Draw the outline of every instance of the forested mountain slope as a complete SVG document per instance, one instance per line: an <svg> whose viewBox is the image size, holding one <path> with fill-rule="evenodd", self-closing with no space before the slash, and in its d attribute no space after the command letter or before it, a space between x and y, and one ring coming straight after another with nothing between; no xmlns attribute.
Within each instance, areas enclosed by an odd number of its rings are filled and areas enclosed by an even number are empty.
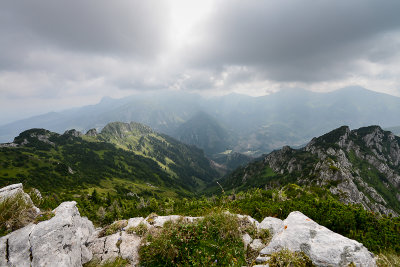
<svg viewBox="0 0 400 267"><path fill-rule="evenodd" d="M130 194L155 195L191 195L213 179L218 175L200 149L183 144L165 135L159 135L146 126L139 124L111 123L99 134L94 130L90 130L86 135L74 130L67 131L62 135L42 129L33 129L23 132L15 138L13 143L0 145L0 182L1 186L14 183L21 182L28 186L37 188L44 192L56 192L77 193L81 191L91 191L94 187L103 192L117 193L123 195Z"/></svg>

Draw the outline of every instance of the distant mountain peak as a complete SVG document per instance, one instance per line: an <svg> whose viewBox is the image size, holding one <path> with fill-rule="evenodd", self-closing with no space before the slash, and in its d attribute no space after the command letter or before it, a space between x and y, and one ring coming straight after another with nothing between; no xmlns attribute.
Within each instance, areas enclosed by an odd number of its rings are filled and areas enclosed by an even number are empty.
<svg viewBox="0 0 400 267"><path fill-rule="evenodd" d="M82 137L83 136L82 132L78 131L74 129L69 130L65 131L63 135L66 136L78 137Z"/></svg>
<svg viewBox="0 0 400 267"><path fill-rule="evenodd" d="M29 146L33 144L39 143L43 143L53 145L55 144L49 140L54 136L59 136L59 134L55 133L52 132L45 129L37 128L33 128L35 129L31 129L24 131L14 138L14 142L13 143L24 146L24 145L28 145Z"/></svg>
<svg viewBox="0 0 400 267"><path fill-rule="evenodd" d="M121 138L131 134L145 135L150 134L155 132L150 128L150 127L140 123L134 122L127 123L123 122L111 122L113 123L109 123L102 129L101 134L106 135L104 134L114 135Z"/></svg>
<svg viewBox="0 0 400 267"><path fill-rule="evenodd" d="M176 132L179 140L185 143L193 145L203 149L209 155L225 151L229 147L230 143L229 137L231 138L227 130L212 116L205 112L198 112L191 118L187 121L180 125Z"/></svg>

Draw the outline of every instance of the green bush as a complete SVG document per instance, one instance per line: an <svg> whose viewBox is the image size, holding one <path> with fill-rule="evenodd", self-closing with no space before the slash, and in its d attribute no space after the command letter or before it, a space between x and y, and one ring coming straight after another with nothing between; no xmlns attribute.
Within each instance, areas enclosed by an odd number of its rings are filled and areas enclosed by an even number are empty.
<svg viewBox="0 0 400 267"><path fill-rule="evenodd" d="M36 216L36 212L33 208L33 205L27 202L24 197L23 193L19 193L11 197L10 197L0 202L0 237L9 233L9 232L14 231L25 226L30 223L34 221Z"/></svg>
<svg viewBox="0 0 400 267"><path fill-rule="evenodd" d="M123 228L127 226L127 221L125 220L121 220L123 221L117 221L112 224L105 227L103 229L99 234L99 237L102 237L110 235L117 233L117 232L122 230Z"/></svg>
<svg viewBox="0 0 400 267"><path fill-rule="evenodd" d="M239 229L239 224L236 216L224 213L212 213L197 221L189 223L182 219L176 222L166 222L161 230L149 234L144 238L143 245L139 248L140 261L141 265L148 266L241 266L246 264L244 246Z"/></svg>
<svg viewBox="0 0 400 267"><path fill-rule="evenodd" d="M41 212L35 219L34 223L38 223L39 222L48 220L55 216L55 214L50 210L42 212Z"/></svg>
<svg viewBox="0 0 400 267"><path fill-rule="evenodd" d="M142 237L148 232L148 228L147 227L144 223L140 223L139 225L135 227L131 227L126 230L126 231L128 234L132 234L134 233L141 237Z"/></svg>
<svg viewBox="0 0 400 267"><path fill-rule="evenodd" d="M257 227L249 221L246 219L239 219L239 229L243 235L244 234L246 233L249 234L252 239L261 239L261 241L265 244L269 243L271 237L270 233L268 229L257 229Z"/></svg>
<svg viewBox="0 0 400 267"><path fill-rule="evenodd" d="M378 256L377 262L376 262L378 267L383 267L400 266L400 255L399 255L392 251L385 251L387 252L380 253Z"/></svg>
<svg viewBox="0 0 400 267"><path fill-rule="evenodd" d="M281 251L271 254L270 258L267 263L268 263L270 267L308 267L315 266L309 258L304 252L293 252L287 249L282 249Z"/></svg>

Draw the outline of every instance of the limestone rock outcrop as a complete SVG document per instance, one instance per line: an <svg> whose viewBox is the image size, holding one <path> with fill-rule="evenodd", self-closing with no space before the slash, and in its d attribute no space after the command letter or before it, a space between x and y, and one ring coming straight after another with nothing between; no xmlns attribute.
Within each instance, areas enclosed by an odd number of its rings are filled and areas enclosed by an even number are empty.
<svg viewBox="0 0 400 267"><path fill-rule="evenodd" d="M260 251L261 256L269 255L282 249L286 248L292 251L302 251L309 257L316 266L347 266L352 263L356 265L365 267L376 266L374 255L367 250L362 244L354 240L347 238L328 229L318 224L300 212L291 212L283 222L283 227L273 237L269 245Z"/></svg>
<svg viewBox="0 0 400 267"><path fill-rule="evenodd" d="M96 137L98 134L97 130L94 128L93 129L89 129L86 133L85 135L87 136Z"/></svg>
<svg viewBox="0 0 400 267"><path fill-rule="evenodd" d="M277 218L271 217L266 217L258 226L259 229L268 229L271 235L275 235L276 233L280 231L280 230L283 226L283 221Z"/></svg>
<svg viewBox="0 0 400 267"><path fill-rule="evenodd" d="M53 212L54 216L48 220L33 224L33 223L0 238L0 266L19 266L23 267L50 266L81 266L93 259L101 263L114 260L118 257L129 260L131 266L139 266L139 249L143 241L144 235L138 231L144 227L149 231L155 231L164 227L166 222L182 220L188 222L193 222L203 217L187 217L175 215L163 216L152 214L145 218L141 217L134 218L114 223L121 225L113 234L102 236L107 228L95 230L92 222L80 215L75 201L61 203ZM376 266L374 255L360 243L335 233L311 220L300 212L291 212L285 220L270 217L266 217L261 223L249 216L236 214L239 221L239 230L250 225L259 230L268 229L272 235L272 239L269 244L264 244L265 240L250 236L250 232L242 232L245 249L251 249L252 253L261 254L255 259L255 263L265 263L271 254L285 248L294 251L302 251L309 257L316 266L346 266L352 263L359 267L371 267ZM6 187L0 190L0 199L4 200L23 190L21 184ZM27 199L31 201L28 194Z"/></svg>
<svg viewBox="0 0 400 267"><path fill-rule="evenodd" d="M0 266L79 266L92 259L92 253L85 245L94 232L93 224L86 218L81 217L76 206L76 202L65 202L59 205L54 211L54 217L46 221L41 222L37 224L31 224L0 238Z"/></svg>

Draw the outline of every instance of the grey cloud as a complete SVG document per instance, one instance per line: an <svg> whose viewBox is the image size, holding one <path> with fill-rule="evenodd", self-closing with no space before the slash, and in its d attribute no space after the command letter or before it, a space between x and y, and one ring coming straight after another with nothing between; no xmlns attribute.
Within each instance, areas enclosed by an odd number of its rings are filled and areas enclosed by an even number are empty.
<svg viewBox="0 0 400 267"><path fill-rule="evenodd" d="M37 49L55 49L88 53L99 53L112 55L125 56L141 59L151 59L158 55L167 44L167 34L165 30L168 26L168 8L165 3L156 0L136 1L120 0L116 1L96 0L77 1L39 0L35 1L25 0L17 1L7 0L2 2L0 14L1 25L0 30L3 35L0 39L11 51L0 52L0 58L7 58L7 53L15 51L14 57L19 58L17 52L27 55L31 51ZM13 51L13 45L18 48Z"/></svg>
<svg viewBox="0 0 400 267"><path fill-rule="evenodd" d="M146 0L68 0L3 0L0 9L0 105L4 114L16 112L22 108L17 104L29 101L33 111L35 105L42 111L46 102L55 103L52 109L76 105L80 101L91 103L105 95L117 97L127 95L133 91L160 90L166 89L203 91L207 93L217 90L224 92L237 90L243 93L254 93L278 90L285 87L303 87L315 90L332 90L355 83L374 90L384 90L398 94L400 71L400 17L397 13L400 9L400 0L337 0L333 1L319 0L267 0L225 0L213 1L212 15L201 19L196 27L189 29L183 43L175 43L174 21L170 11L169 1Z"/></svg>
<svg viewBox="0 0 400 267"><path fill-rule="evenodd" d="M363 58L368 58L368 53L384 32L388 33L400 29L399 1L367 1L363 0L349 1L345 0L329 1L290 1L286 0L272 1L263 1L251 0L247 1L233 0L220 2L216 8L212 18L206 26L198 31L203 40L194 47L188 48L201 53L187 53L195 55L188 60L194 66L205 68L228 65L245 65L257 67L261 71L266 73L270 79L280 81L298 81L309 82L342 78L357 67L356 60Z"/></svg>

